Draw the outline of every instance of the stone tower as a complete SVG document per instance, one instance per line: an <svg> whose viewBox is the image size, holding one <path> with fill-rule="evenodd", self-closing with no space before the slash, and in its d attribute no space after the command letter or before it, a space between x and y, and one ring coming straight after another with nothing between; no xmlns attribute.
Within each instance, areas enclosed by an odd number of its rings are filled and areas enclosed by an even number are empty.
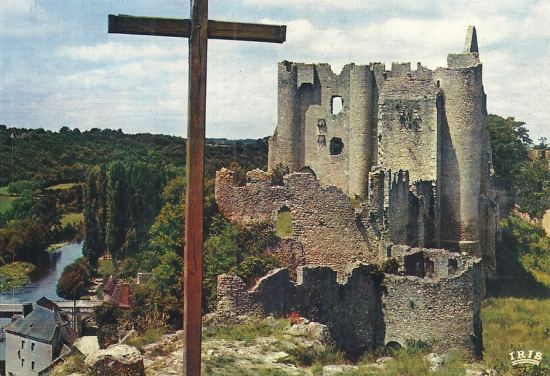
<svg viewBox="0 0 550 376"><path fill-rule="evenodd" d="M269 171L281 164L296 172L306 166L314 171L320 183L325 186L334 185L358 202L365 202L369 196L369 172L382 168L389 179L384 184L391 185L391 172L405 171L410 187L409 195L414 195L424 207L416 208L431 218L427 235L413 240L391 239L396 244L411 242L411 246L435 246L482 257L486 274L489 278L494 272L495 231L498 225L497 210L490 178L491 164L490 140L486 124L486 97L483 89L481 65L475 28L470 26L467 33L465 48L462 53L448 55L447 67L432 71L418 63L414 71L409 63L393 63L390 70L378 62L365 65L347 64L340 74L335 74L328 64L310 64L283 62L279 64L278 125L269 142ZM393 211L394 224L402 223L405 228L413 218L408 210L405 195L401 211Z"/></svg>

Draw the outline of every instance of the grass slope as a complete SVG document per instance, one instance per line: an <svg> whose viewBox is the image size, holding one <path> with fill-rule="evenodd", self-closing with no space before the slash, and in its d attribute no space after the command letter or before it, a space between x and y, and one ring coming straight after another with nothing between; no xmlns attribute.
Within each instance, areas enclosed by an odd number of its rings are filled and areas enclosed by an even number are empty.
<svg viewBox="0 0 550 376"><path fill-rule="evenodd" d="M7 265L0 267L0 291L2 291L27 285L30 281L29 274L35 269L35 265L25 262L14 262Z"/></svg>

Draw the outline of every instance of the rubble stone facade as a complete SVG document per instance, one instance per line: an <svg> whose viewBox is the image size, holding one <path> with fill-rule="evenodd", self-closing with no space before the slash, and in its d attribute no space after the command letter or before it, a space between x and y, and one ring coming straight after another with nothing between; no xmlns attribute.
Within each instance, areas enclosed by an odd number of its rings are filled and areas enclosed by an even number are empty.
<svg viewBox="0 0 550 376"><path fill-rule="evenodd" d="M482 350L480 306L486 280L495 274L495 240L498 223L498 209L491 177L491 153L486 120L486 105L475 28L469 27L464 53L448 55L448 67L432 71L418 64L416 71L408 64L393 64L390 71L383 64L347 65L337 76L327 64L305 64L285 62L279 64L278 126L269 142L268 172L257 170L247 172L246 185L238 184L234 172L224 168L216 173L215 195L221 213L232 222L247 225L257 222L276 223L283 212L290 212L293 233L268 250L287 267L271 272L249 291L238 277L223 275L218 280L218 316L230 319L245 314L282 316L295 311L308 318L328 325L336 341L347 350L357 352L394 342L404 345L410 340L429 340L439 352L458 347L477 357ZM273 177L285 166L291 170L280 183Z"/></svg>
<svg viewBox="0 0 550 376"><path fill-rule="evenodd" d="M473 358L481 355L481 322L479 317L481 296L479 280L481 276L480 259L476 260L443 250L433 249L410 249L406 248L397 251L400 264L397 274L381 274L369 265L358 266L343 280L338 280L336 272L328 267L298 267L297 282L291 280L288 269L276 269L261 279L248 291L243 281L238 277L225 274L218 277L218 297L217 316L225 322L236 319L241 315L264 316L271 315L280 317L295 312L306 318L327 325L336 343L349 352L359 354L374 347L396 343L405 347L410 340L422 340L434 344L434 351L446 351L453 348L463 350Z"/></svg>
<svg viewBox="0 0 550 376"><path fill-rule="evenodd" d="M334 74L328 64L279 63L278 124L274 134L269 141L269 159L268 170L272 171L279 165L287 166L291 171L299 171L306 166L312 169L323 186L337 185L349 197L363 199L369 195L369 172L378 167L394 171L407 171L410 182L433 182L434 188L431 199L434 204L434 227L431 235L437 247L467 252L483 259L486 277L493 277L495 267L494 244L495 230L498 224L495 194L490 178L491 164L491 153L486 120L486 96L483 88L482 71L475 28L469 27L463 53L448 55L447 68L428 69L419 64L413 71L410 63L393 63L390 70L378 62L365 65L347 64L340 74Z"/></svg>

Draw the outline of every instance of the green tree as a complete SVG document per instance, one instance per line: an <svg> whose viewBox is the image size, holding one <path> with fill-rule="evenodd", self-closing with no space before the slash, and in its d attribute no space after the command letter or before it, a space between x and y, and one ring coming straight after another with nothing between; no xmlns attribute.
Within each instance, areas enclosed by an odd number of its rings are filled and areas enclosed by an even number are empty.
<svg viewBox="0 0 550 376"><path fill-rule="evenodd" d="M68 300L73 300L74 304L73 315L73 325L76 330L76 300L80 298L86 294L91 281L90 270L87 261L83 258L79 258L72 263L65 267L58 281L56 292L59 296Z"/></svg>
<svg viewBox="0 0 550 376"><path fill-rule="evenodd" d="M163 321L175 327L181 327L182 311L183 308L181 303L183 295L182 286L182 271L183 267L181 258L178 254L171 252L162 255L161 262L157 267L153 269L154 279L153 291L154 291L156 305L161 313Z"/></svg>
<svg viewBox="0 0 550 376"><path fill-rule="evenodd" d="M531 139L529 138L528 131L523 122L517 121L511 117L505 119L497 115L490 114L487 118L487 123L491 138L492 160L496 176L500 178L505 187L511 188L514 180L515 175L520 163L527 160L527 152L532 143Z"/></svg>

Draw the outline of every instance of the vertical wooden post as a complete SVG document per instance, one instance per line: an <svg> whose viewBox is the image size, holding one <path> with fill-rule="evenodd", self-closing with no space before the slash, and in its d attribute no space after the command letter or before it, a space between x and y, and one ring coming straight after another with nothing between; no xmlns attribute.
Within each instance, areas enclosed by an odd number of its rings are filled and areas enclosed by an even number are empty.
<svg viewBox="0 0 550 376"><path fill-rule="evenodd" d="M203 240L204 169L205 127L206 103L207 43L208 39L208 0L191 0L191 34L189 38L189 69L188 126L186 172L187 177L185 219L184 274L184 346L183 373L187 376L199 376L201 364L201 332L202 326L201 305L202 262Z"/></svg>

